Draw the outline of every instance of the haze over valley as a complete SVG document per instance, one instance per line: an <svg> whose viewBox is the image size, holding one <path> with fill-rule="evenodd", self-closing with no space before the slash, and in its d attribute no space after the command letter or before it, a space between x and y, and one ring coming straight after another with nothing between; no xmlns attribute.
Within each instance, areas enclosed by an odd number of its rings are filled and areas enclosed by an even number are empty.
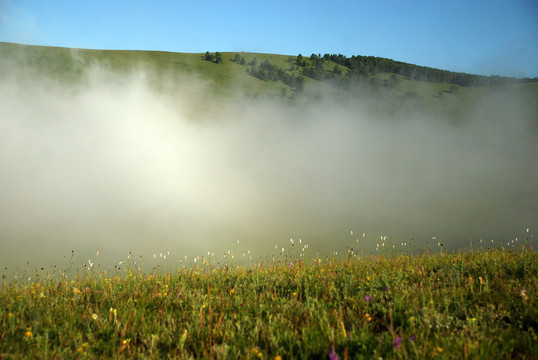
<svg viewBox="0 0 538 360"><path fill-rule="evenodd" d="M396 246L399 252L426 249L426 241L435 252L438 240L449 250L493 240L495 245L531 236L538 225L538 117L536 81L512 82L503 85L466 87L448 83L419 81L398 74L393 87L377 85L390 75L372 75L350 92L307 76L303 91L278 81L261 80L233 60L234 53L222 53L224 66L203 59L204 54L147 54L147 60L120 67L121 60L128 64L130 52L107 57L95 51L91 62L84 51L64 50L55 62L31 62L15 51L0 61L0 237L2 244L0 263L10 268L56 264L73 250L81 260L96 259L109 266L131 253L142 256L149 265L154 254L169 253L169 263L209 253L220 259L230 249L237 259L267 257L289 248L291 238L310 244L306 255L319 256L356 247L366 255L375 252L380 238L386 236L387 247ZM298 57L247 53L239 56L269 60L289 71ZM324 70L330 72L336 64L326 61ZM204 66L211 70L201 71L195 66Z"/></svg>

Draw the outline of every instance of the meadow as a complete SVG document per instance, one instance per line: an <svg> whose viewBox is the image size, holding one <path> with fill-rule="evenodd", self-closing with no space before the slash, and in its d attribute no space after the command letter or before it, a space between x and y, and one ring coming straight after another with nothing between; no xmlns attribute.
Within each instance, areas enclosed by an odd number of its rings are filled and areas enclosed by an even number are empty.
<svg viewBox="0 0 538 360"><path fill-rule="evenodd" d="M289 255L250 264L216 263L204 258L188 266L179 266L174 270L165 270L158 266L147 272L140 267L140 258L130 255L127 261L107 271L90 262L79 268L62 269L63 276L50 276L45 269L36 269L11 280L4 278L0 294L0 358L96 359L101 358L308 359L370 359L374 358L455 359L499 358L532 359L538 355L538 307L535 300L538 287L538 256L532 248L523 246L518 249L486 248L430 254L428 250L416 255L388 253L371 256L358 256L351 250L344 256L306 259Z"/></svg>
<svg viewBox="0 0 538 360"><path fill-rule="evenodd" d="M330 60L315 64L314 56L298 68L296 56L237 52L245 63L234 61L236 53L222 52L222 63L204 60L204 54L139 51L89 50L30 46L0 42L0 141L2 238L0 300L0 358L89 359L201 358L206 359L538 359L537 255L528 242L471 243L485 228L499 238L521 224L535 229L538 115L538 80L487 86L464 86L442 81L426 81L396 73L372 71L351 77L347 87L341 82L352 70ZM408 243L385 245L386 235L376 248L331 252L348 244L339 231L358 220L401 239L439 234L448 244L418 249ZM239 238L254 258L226 253L224 257L192 257L192 253L220 252ZM271 257L271 243L292 233L310 240L316 250L306 252L291 241L287 249L277 245ZM255 75L267 60L266 70L274 66L280 78L264 80ZM283 75L304 78L304 90L290 84ZM149 249L167 249L180 254L138 255ZM64 262L51 261L67 249L78 249ZM114 255L133 249L126 259ZM25 269L11 268L30 261Z"/></svg>

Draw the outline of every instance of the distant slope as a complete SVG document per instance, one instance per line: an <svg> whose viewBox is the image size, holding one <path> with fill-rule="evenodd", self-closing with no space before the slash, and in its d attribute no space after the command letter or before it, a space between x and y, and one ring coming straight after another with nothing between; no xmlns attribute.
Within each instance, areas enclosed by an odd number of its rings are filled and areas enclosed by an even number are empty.
<svg viewBox="0 0 538 360"><path fill-rule="evenodd" d="M98 66L119 74L143 70L152 74L151 81L157 86L169 91L172 83L186 75L211 83L209 92L226 96L239 96L280 99L295 101L317 100L321 98L349 99L367 102L377 111L398 112L410 107L428 112L448 114L456 120L482 94L517 86L521 96L531 99L538 95L538 79L519 79L503 77L489 77L457 73L414 65L383 58L358 56L348 58L341 55L313 54L309 57L271 54L224 52L220 54L220 61L216 61L216 53L199 54L150 51L126 51L75 49L24 45L0 42L0 77L7 76L12 70L8 63L29 68L58 81L76 82L81 80L89 67Z"/></svg>

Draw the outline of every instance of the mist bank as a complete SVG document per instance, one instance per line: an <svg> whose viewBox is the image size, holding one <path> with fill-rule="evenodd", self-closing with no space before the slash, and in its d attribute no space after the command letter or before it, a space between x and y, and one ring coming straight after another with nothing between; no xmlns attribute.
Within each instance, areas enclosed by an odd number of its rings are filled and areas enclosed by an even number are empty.
<svg viewBox="0 0 538 360"><path fill-rule="evenodd" d="M83 80L75 84L55 81L29 69L15 68L0 79L0 260L1 268L23 266L28 261L38 267L57 263L74 250L83 260L100 252L100 261L111 264L131 253L143 255L150 263L154 253L169 252L170 262L187 256L249 251L254 258L278 252L275 248L288 247L290 237L309 244L310 255L357 246L366 254L374 251L381 235L392 245L412 240L419 249L434 237L448 249L469 245L470 240L523 238L538 227L538 153L536 123L538 112L534 103L518 86L487 93L475 99L458 124L442 116L407 107L404 112L375 112L375 107L356 100L322 97L295 105L270 100L207 96L211 84L191 74L174 80L173 93L155 89L155 79L145 70L118 75L95 65L85 70Z"/></svg>

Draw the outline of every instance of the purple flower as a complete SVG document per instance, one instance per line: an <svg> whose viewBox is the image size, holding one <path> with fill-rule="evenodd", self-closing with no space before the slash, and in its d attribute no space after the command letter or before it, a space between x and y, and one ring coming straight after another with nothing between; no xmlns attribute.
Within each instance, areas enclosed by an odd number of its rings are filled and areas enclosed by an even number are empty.
<svg viewBox="0 0 538 360"><path fill-rule="evenodd" d="M414 334L410 336L409 340L414 342L416 340L416 336Z"/></svg>
<svg viewBox="0 0 538 360"><path fill-rule="evenodd" d="M368 305L369 303L373 297L372 295L366 295L368 296L364 296L364 299L367 303Z"/></svg>
<svg viewBox="0 0 538 360"><path fill-rule="evenodd" d="M329 359L332 360L338 360L339 358L337 354L335 353L334 348L335 347L333 347L329 355Z"/></svg>
<svg viewBox="0 0 538 360"><path fill-rule="evenodd" d="M386 291L389 291L390 290L388 286L386 286Z"/></svg>
<svg viewBox="0 0 538 360"><path fill-rule="evenodd" d="M401 336L398 336L397 338L393 340L393 345L395 349L398 349L401 345L402 340Z"/></svg>

